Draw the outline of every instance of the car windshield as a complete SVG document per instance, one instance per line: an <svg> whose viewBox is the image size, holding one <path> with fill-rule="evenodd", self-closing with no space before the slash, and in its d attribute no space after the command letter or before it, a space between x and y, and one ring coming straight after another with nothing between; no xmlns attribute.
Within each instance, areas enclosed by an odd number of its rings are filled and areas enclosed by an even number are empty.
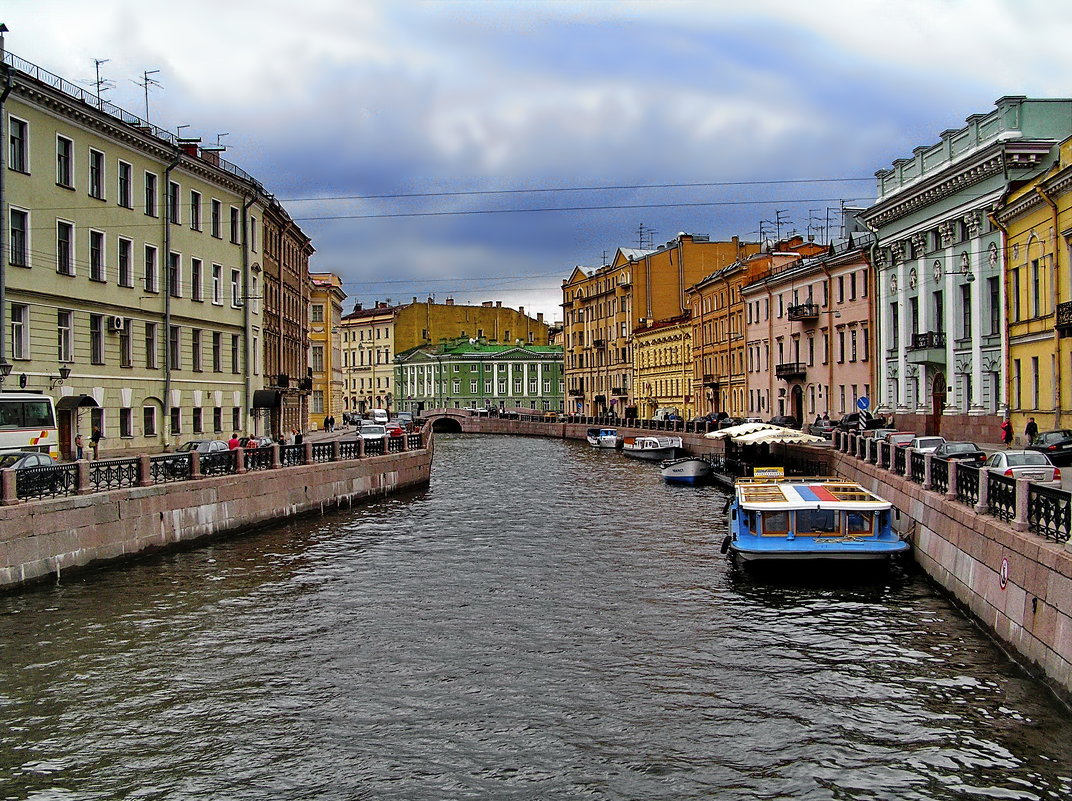
<svg viewBox="0 0 1072 801"><path fill-rule="evenodd" d="M1039 440L1046 442L1052 442L1072 438L1072 432L1065 430L1056 430L1054 431L1046 432L1040 435Z"/></svg>
<svg viewBox="0 0 1072 801"><path fill-rule="evenodd" d="M196 450L199 444L199 441L189 441L184 443L177 448L177 452L187 452L191 451Z"/></svg>
<svg viewBox="0 0 1072 801"><path fill-rule="evenodd" d="M362 434L378 435L383 436L386 432L386 428L382 425L367 425L362 427Z"/></svg>
<svg viewBox="0 0 1072 801"><path fill-rule="evenodd" d="M1023 453L1009 454L1005 457L1009 466L1026 466L1033 465L1037 466L1050 464L1046 456L1040 453L1028 452Z"/></svg>
<svg viewBox="0 0 1072 801"><path fill-rule="evenodd" d="M940 445L945 441L940 438L919 438L918 443L919 447L936 447Z"/></svg>
<svg viewBox="0 0 1072 801"><path fill-rule="evenodd" d="M908 442L915 438L912 434L894 434L889 437L889 441L898 443L903 442Z"/></svg>
<svg viewBox="0 0 1072 801"><path fill-rule="evenodd" d="M946 451L952 453L957 453L972 452L978 450L973 443L946 443L945 448Z"/></svg>
<svg viewBox="0 0 1072 801"><path fill-rule="evenodd" d="M0 469L5 468L10 468L22 458L22 454L13 453L0 456Z"/></svg>

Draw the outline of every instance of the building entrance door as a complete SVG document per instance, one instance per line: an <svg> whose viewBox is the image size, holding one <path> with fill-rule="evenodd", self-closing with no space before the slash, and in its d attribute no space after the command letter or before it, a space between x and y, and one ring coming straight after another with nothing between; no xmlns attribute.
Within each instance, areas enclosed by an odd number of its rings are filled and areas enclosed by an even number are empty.
<svg viewBox="0 0 1072 801"><path fill-rule="evenodd" d="M927 422L925 433L932 436L940 435L942 418L946 397L946 386L944 373L940 372L934 376L932 384L932 409Z"/></svg>

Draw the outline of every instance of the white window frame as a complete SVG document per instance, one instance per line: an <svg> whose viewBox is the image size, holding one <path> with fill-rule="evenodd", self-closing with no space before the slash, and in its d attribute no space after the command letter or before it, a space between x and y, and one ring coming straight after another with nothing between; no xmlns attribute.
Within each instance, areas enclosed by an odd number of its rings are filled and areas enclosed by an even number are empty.
<svg viewBox="0 0 1072 801"><path fill-rule="evenodd" d="M14 360L30 358L29 321L30 309L27 304L12 303L10 307L11 335L11 358Z"/></svg>
<svg viewBox="0 0 1072 801"><path fill-rule="evenodd" d="M123 208L133 209L133 164L122 160L118 160L117 173L117 205ZM125 192L124 191L124 173L126 181Z"/></svg>
<svg viewBox="0 0 1072 801"><path fill-rule="evenodd" d="M223 306L222 293L222 265L214 263L212 265L212 302L214 305Z"/></svg>
<svg viewBox="0 0 1072 801"><path fill-rule="evenodd" d="M73 337L74 313L69 310L57 309L57 358L60 363L71 363L73 359Z"/></svg>
<svg viewBox="0 0 1072 801"><path fill-rule="evenodd" d="M10 169L26 174L30 174L29 121L9 114L8 119L9 142L8 165ZM23 135L21 139L19 148L16 150L12 135L15 124L23 126ZM15 166L16 159L22 162L21 168Z"/></svg>
<svg viewBox="0 0 1072 801"><path fill-rule="evenodd" d="M87 190L90 197L101 200L106 200L106 157L104 152L95 148L90 148L88 163L88 186Z"/></svg>
<svg viewBox="0 0 1072 801"><path fill-rule="evenodd" d="M56 184L61 187L69 189L74 189L74 179L76 172L75 168L74 143L72 139L57 133L56 140ZM67 173L65 176L61 170L61 143L66 143Z"/></svg>
<svg viewBox="0 0 1072 801"><path fill-rule="evenodd" d="M76 232L75 223L69 220L57 219L56 224L56 273L67 276L75 276L77 272L75 261L76 243ZM60 226L68 226L70 230L70 236L67 249L67 263L69 267L69 271L65 272L61 269L60 230Z"/></svg>
<svg viewBox="0 0 1072 801"><path fill-rule="evenodd" d="M8 263L13 266L28 267L32 266L32 239L31 214L30 210L19 207L9 206L9 213L8 228L9 242ZM23 258L22 262L17 262L13 259L15 238L12 234L13 228L11 222L15 214L25 215L25 226L23 230L24 245L22 254Z"/></svg>
<svg viewBox="0 0 1072 801"><path fill-rule="evenodd" d="M107 238L105 232L91 228L88 233L90 258L89 271L89 280L99 282L107 282ZM93 249L94 241L99 236L99 249ZM95 260L99 254L99 263Z"/></svg>
<svg viewBox="0 0 1072 801"><path fill-rule="evenodd" d="M157 247L153 245L145 244L143 251L143 265L144 269L143 280L143 287L146 292L159 293L159 251ZM152 260L149 259L150 253L152 254Z"/></svg>

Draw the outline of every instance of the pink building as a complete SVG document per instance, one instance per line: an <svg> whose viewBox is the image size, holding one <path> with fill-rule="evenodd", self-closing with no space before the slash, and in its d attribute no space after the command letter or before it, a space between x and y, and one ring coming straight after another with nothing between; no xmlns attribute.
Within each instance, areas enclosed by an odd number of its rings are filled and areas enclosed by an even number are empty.
<svg viewBox="0 0 1072 801"><path fill-rule="evenodd" d="M765 419L787 414L806 425L825 413L834 421L857 409L857 399L869 396L874 385L868 251L873 237L868 233L854 233L813 257L796 252L793 259L772 260L772 268L740 290L745 305L746 363L748 415Z"/></svg>

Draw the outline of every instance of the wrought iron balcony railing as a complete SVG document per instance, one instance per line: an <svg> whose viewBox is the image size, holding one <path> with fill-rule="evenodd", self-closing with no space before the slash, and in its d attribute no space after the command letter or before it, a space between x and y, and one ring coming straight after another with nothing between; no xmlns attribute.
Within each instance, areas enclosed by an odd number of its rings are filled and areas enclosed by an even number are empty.
<svg viewBox="0 0 1072 801"><path fill-rule="evenodd" d="M1065 329L1072 328L1072 301L1061 303L1056 306L1056 318L1055 327L1059 329Z"/></svg>
<svg viewBox="0 0 1072 801"><path fill-rule="evenodd" d="M789 320L794 321L813 321L818 319L819 315L819 306L815 303L805 303L794 305L788 307L787 312Z"/></svg>
<svg viewBox="0 0 1072 801"><path fill-rule="evenodd" d="M779 378L787 378L806 375L807 364L803 362L791 362L776 364L776 376Z"/></svg>
<svg viewBox="0 0 1072 801"><path fill-rule="evenodd" d="M908 350L922 350L934 348L946 348L946 333L940 330L913 335Z"/></svg>

